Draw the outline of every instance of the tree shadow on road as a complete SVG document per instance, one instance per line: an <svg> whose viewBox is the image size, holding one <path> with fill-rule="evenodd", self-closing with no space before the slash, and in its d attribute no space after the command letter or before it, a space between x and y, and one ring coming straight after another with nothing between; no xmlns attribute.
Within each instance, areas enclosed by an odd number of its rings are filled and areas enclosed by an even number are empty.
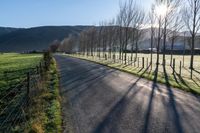
<svg viewBox="0 0 200 133"><path fill-rule="evenodd" d="M151 93L149 97L149 101L147 106L147 110L144 119L145 117L144 123L145 121L143 129L142 130L143 133L147 133L148 131L150 119L151 114L153 105L153 101L154 97L155 89L158 89L157 83L157 79L158 73L159 65L157 65L155 70L154 73L154 80L153 81Z"/></svg>
<svg viewBox="0 0 200 133"><path fill-rule="evenodd" d="M104 132L105 128L105 127L109 125L110 122L111 124L112 118L113 115L120 117L118 116L122 114L124 110L126 105L127 105L127 95L132 91L134 91L132 95L130 96L133 97L137 95L137 94L140 90L141 89L136 89L134 88L140 80L145 72L149 69L147 68L141 75L128 89L125 93L116 103L109 111L102 121L100 122L92 132L93 133L100 133Z"/></svg>
<svg viewBox="0 0 200 133"><path fill-rule="evenodd" d="M170 108L169 111L173 111L168 113L174 113L172 114L174 123L175 124L176 132L181 133L183 133L183 129L182 124L180 118L179 111L178 113L176 102L175 100L173 91L169 82L168 75L166 71L166 69L164 65L163 66L163 70L166 83L167 90L168 92L169 100L169 104Z"/></svg>

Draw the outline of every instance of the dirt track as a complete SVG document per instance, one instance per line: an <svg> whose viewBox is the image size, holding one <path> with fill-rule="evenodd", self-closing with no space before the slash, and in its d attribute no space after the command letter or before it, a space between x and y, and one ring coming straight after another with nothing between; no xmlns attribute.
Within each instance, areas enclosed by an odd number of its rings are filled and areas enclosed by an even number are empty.
<svg viewBox="0 0 200 133"><path fill-rule="evenodd" d="M69 113L64 111L69 111L69 107L70 105L72 116L71 120L74 132L79 133L153 133L200 133L200 99L192 95L176 89L162 85L122 72L100 65L86 61L60 55L54 55L57 62L61 76L61 93L63 100L64 120L69 122ZM67 127L65 132L67 132Z"/></svg>

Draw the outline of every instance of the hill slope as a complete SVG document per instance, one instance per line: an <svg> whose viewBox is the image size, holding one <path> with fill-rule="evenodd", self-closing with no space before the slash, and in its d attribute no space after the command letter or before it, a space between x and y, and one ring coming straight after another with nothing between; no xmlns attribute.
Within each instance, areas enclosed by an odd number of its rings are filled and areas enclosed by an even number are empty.
<svg viewBox="0 0 200 133"><path fill-rule="evenodd" d="M25 29L16 29L14 30L10 29L10 32L6 32L2 30L2 35L1 33L0 35L0 51L3 52L20 52L24 51L41 50L48 48L49 45L52 41L57 40L61 40L67 37L71 34L77 36L78 36L81 31L89 27L87 26L46 26L42 27L38 27ZM0 28L0 34L1 32L1 30Z"/></svg>
<svg viewBox="0 0 200 133"><path fill-rule="evenodd" d="M21 28L16 28L4 27L0 27L0 36L6 34L7 34L20 29Z"/></svg>

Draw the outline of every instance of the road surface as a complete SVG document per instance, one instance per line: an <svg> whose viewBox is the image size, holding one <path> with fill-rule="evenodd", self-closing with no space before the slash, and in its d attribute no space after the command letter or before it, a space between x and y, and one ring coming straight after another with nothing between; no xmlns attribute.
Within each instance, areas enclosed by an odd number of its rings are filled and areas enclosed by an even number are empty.
<svg viewBox="0 0 200 133"><path fill-rule="evenodd" d="M66 128L64 132L68 132L69 122L71 122L71 130L76 133L200 133L200 99L197 97L177 89L172 88L168 86L162 85L122 72L94 63L62 55L55 55L61 78L60 80L61 88L61 95L63 98L63 117L66 125L62 125Z"/></svg>

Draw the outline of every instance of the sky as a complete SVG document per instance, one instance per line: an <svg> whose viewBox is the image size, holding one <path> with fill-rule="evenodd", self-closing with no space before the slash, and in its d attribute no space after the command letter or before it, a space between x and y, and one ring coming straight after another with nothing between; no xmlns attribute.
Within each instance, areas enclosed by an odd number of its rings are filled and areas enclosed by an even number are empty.
<svg viewBox="0 0 200 133"><path fill-rule="evenodd" d="M119 8L119 0L0 0L0 26L5 27L30 28L31 27L53 25L57 26L62 25L98 25L100 21L109 20L115 17L118 12ZM135 0L138 4L139 2L146 12L150 7L153 0ZM120 0L123 1L129 1L127 0Z"/></svg>

